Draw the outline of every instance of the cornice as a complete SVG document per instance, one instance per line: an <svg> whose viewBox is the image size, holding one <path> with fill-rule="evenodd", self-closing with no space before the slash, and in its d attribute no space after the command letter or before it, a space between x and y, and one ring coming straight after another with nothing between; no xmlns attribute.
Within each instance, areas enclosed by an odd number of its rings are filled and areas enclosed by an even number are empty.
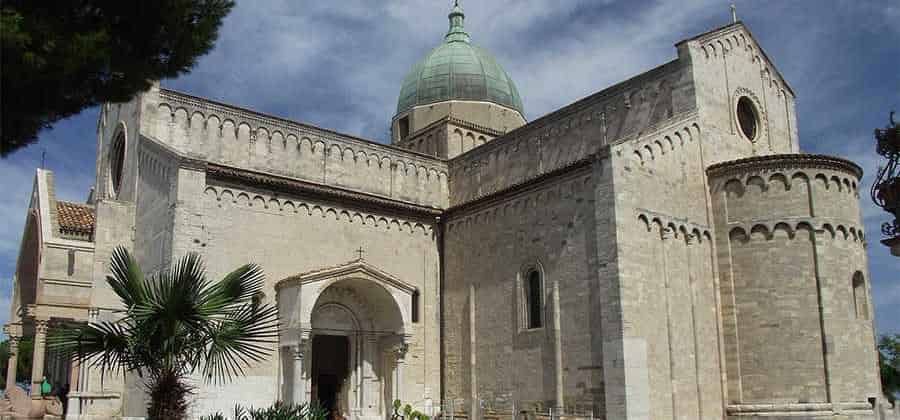
<svg viewBox="0 0 900 420"><path fill-rule="evenodd" d="M500 190L485 194L453 206L452 206L443 213L448 217L473 208L478 208L491 205L495 203L506 199L507 197L539 187L550 181L569 174L580 174L580 169L589 168L594 162L609 157L609 148L607 147L599 151L588 155L581 159L574 161L569 164L553 170L523 180Z"/></svg>
<svg viewBox="0 0 900 420"><path fill-rule="evenodd" d="M602 105L608 105L607 102L645 82L677 71L679 60L675 59L583 98L514 129L500 136L485 144L470 150L451 159L451 163L457 163L461 161L488 154L510 142L535 136L548 137L550 126L587 111L601 112L593 108Z"/></svg>
<svg viewBox="0 0 900 420"><path fill-rule="evenodd" d="M406 147L420 136L442 125L451 124L492 136L497 137L504 135L507 131L501 131L450 116L445 116L410 134L406 139L401 141L396 144L397 147ZM431 156L434 158L445 162L448 159Z"/></svg>
<svg viewBox="0 0 900 420"><path fill-rule="evenodd" d="M794 168L798 169L813 168L827 169L845 172L853 175L860 179L863 174L862 168L853 162L845 159L826 155L806 154L779 154L775 155L758 156L740 159L711 165L707 170L707 176L714 177L743 173L749 171Z"/></svg>
<svg viewBox="0 0 900 420"><path fill-rule="evenodd" d="M357 259L350 262L336 266L319 269L288 277L277 282L275 286L277 291L295 284L301 285L316 282L326 279L343 278L357 274L363 274L369 277L376 279L382 283L411 294L415 292L417 288L369 264L363 259Z"/></svg>
<svg viewBox="0 0 900 420"><path fill-rule="evenodd" d="M479 131L485 134L489 134L495 136L500 136L506 133L506 131L497 130L461 119L455 117L449 116L446 122L466 128Z"/></svg>
<svg viewBox="0 0 900 420"><path fill-rule="evenodd" d="M433 220L433 218L442 214L442 209L406 203L374 195L347 190L331 186L325 186L295 179L216 164L208 163L206 167L207 177L217 180L245 185L257 186L275 191L341 202L362 203L364 207L380 209L421 219Z"/></svg>

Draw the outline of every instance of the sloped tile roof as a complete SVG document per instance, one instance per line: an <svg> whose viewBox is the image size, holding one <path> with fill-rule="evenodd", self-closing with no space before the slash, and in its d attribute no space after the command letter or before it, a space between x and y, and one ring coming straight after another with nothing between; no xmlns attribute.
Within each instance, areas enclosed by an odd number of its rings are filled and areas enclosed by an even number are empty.
<svg viewBox="0 0 900 420"><path fill-rule="evenodd" d="M93 234L95 223L95 215L94 210L91 206L62 201L57 201L57 215L60 234L65 235L87 236L89 239Z"/></svg>

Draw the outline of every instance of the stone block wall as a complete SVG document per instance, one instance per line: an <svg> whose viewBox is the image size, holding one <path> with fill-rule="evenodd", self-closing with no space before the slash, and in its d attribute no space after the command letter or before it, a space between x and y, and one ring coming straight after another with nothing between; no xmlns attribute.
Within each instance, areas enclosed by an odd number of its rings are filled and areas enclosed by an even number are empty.
<svg viewBox="0 0 900 420"><path fill-rule="evenodd" d="M794 93L743 23L736 23L707 33L678 44L679 59L690 62L696 104L706 137L716 139L716 146L705 149L702 157L707 165L754 155L799 152ZM757 135L752 141L741 134L736 109L738 99L745 96L751 100L758 114Z"/></svg>
<svg viewBox="0 0 900 420"><path fill-rule="evenodd" d="M175 220L174 215L176 202L175 197L177 185L177 161L172 158L172 154L166 152L157 145L143 138L139 143L141 147L138 153L139 173L137 184L137 195L135 203L135 242L134 255L145 272L152 273L169 266L175 257L172 252L172 239Z"/></svg>
<svg viewBox="0 0 900 420"><path fill-rule="evenodd" d="M514 404L520 410L546 410L551 407L558 407L604 410L603 341L600 312L606 307L597 280L597 249L613 247L612 240L596 236L596 225L607 225L608 220L596 220L595 206L609 203L595 203L593 163L585 163L557 176L523 186L502 195L452 209L447 221L445 237L444 324L444 373L447 399L465 399L469 405L456 408L456 412L478 410L478 401L484 400L486 405L508 410ZM542 273L542 326L531 330L526 323L525 277L531 269ZM553 320L558 314L562 330L555 330ZM556 358L557 344L560 351L561 365Z"/></svg>
<svg viewBox="0 0 900 420"><path fill-rule="evenodd" d="M621 295L622 340L624 344L623 384L614 385L625 388L623 417L665 419L721 419L723 415L718 313L718 284L713 262L714 248L701 154L708 141L695 113L672 119L640 134L623 139L611 146L612 180L615 192L615 226L617 242L617 280Z"/></svg>
<svg viewBox="0 0 900 420"><path fill-rule="evenodd" d="M396 146L443 159L453 159L459 155L482 145L505 133L452 117L448 117L437 121L415 133L405 140L395 143Z"/></svg>
<svg viewBox="0 0 900 420"><path fill-rule="evenodd" d="M525 124L524 116L517 111L503 106L487 102L479 102L459 100L451 100L425 105L417 106L405 113L394 116L392 123L392 143L399 146L402 142L400 136L399 122L403 117L407 118L410 135L418 132L433 124L449 117L492 129L499 132L506 132L511 131Z"/></svg>
<svg viewBox="0 0 900 420"><path fill-rule="evenodd" d="M368 263L418 288L421 298L419 322L406 326L405 332L411 335L401 394L406 401L421 402L428 398L439 401L441 396L439 362L439 313L438 260L433 218L400 214L351 201L326 201L308 196L270 190L258 185L242 184L210 177L202 168L183 164L178 167L173 252L176 258L189 250L202 254L210 278L218 278L242 264L252 262L259 264L266 273L265 301L275 304L277 293L274 285L280 280L302 273L343 264L360 257L357 251L361 247ZM241 395L243 402L259 406L270 403L281 397L280 351L273 345L272 357L246 371L246 377L237 382L222 386L203 385L199 390L195 411L197 415L232 406L234 395Z"/></svg>
<svg viewBox="0 0 900 420"><path fill-rule="evenodd" d="M282 119L164 89L153 89L140 96L141 116L141 134L153 139L189 157L241 168L285 176L334 187L373 194L401 201L440 208L445 206L448 193L446 163L420 154L319 128Z"/></svg>
<svg viewBox="0 0 900 420"><path fill-rule="evenodd" d="M865 250L865 237L859 213L859 193L857 188L861 171L854 163L835 158L811 155L774 155L719 164L708 169L715 219L719 271L722 279L723 328L727 371L729 413L736 415L754 410L753 405L776 405L785 411L811 410L803 405L822 404L826 412L864 411L870 397L880 397L880 390Z"/></svg>

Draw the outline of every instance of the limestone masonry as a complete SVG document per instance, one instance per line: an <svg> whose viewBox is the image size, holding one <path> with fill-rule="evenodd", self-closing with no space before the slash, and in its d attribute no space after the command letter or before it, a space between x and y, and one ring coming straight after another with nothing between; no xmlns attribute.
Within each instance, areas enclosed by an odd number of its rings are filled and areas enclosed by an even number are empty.
<svg viewBox="0 0 900 420"><path fill-rule="evenodd" d="M800 152L793 90L740 21L678 43L676 59L528 123L516 85L490 54L474 44L465 28L462 8L453 7L447 38L403 79L390 146L154 86L128 103L104 105L99 119L95 187L87 204L57 201L51 172L38 169L17 266L8 333L13 340L13 367L18 337L35 336L33 384L44 377L69 386L68 420L144 416L141 378L101 373L44 350L47 327L115 319L119 302L104 281L112 248L125 244L151 274L189 252L200 252L213 279L250 260L265 268L268 284L265 299L278 305L284 330L270 358L247 372L247 376L223 387L198 383L194 415L230 410L236 401L248 405L318 400L351 419L386 419L394 398L411 403L425 413L460 418L556 417L622 419L869 419L900 418L884 401L880 385L859 190L861 168L843 159ZM11 403L38 417L57 408L9 383Z"/></svg>

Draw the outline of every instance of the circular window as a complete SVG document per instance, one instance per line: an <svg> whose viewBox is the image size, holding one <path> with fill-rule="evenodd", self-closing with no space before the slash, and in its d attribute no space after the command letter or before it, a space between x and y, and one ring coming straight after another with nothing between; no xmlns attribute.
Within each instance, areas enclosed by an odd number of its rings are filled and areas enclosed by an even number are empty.
<svg viewBox="0 0 900 420"><path fill-rule="evenodd" d="M758 128L758 117L755 105L753 103L748 97L744 96L738 100L737 111L738 122L741 130L745 137L751 141L756 139Z"/></svg>
<svg viewBox="0 0 900 420"><path fill-rule="evenodd" d="M124 133L120 133L116 138L113 143L109 153L110 165L110 177L113 195L118 195L122 181L125 155L125 138Z"/></svg>

